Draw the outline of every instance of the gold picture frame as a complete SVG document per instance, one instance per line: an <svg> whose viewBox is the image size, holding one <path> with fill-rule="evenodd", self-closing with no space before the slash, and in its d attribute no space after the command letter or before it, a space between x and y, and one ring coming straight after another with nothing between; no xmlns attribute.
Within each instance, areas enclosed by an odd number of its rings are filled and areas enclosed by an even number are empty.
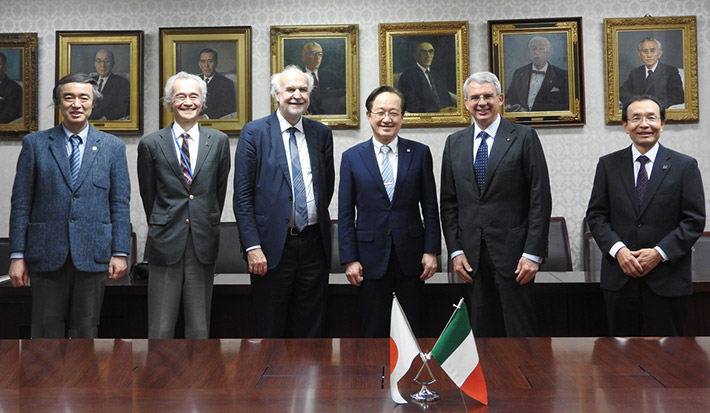
<svg viewBox="0 0 710 413"><path fill-rule="evenodd" d="M165 83L169 77L181 71L201 75L201 69L198 64L201 55L208 50L217 55L216 75L220 83L215 82L215 77L209 82L221 87L213 91L211 95L209 83L205 110L199 121L200 125L220 130L229 134L238 134L246 123L250 121L252 113L251 96L251 27L247 26L229 27L159 28L160 44L160 88L162 97ZM173 114L160 104L160 128L167 127L174 119ZM235 93L225 93L229 88L222 87L222 83L230 84L227 79L232 81ZM213 99L218 95L218 100ZM212 95L213 101L209 100Z"/></svg>
<svg viewBox="0 0 710 413"><path fill-rule="evenodd" d="M57 31L56 36L56 81L71 73L86 73L99 80L99 70L110 72L102 92L104 99L96 104L92 111L90 122L96 129L112 133L141 133L143 125L143 101L142 97L143 87L143 31ZM63 120L59 109L55 109L55 125Z"/></svg>
<svg viewBox="0 0 710 413"><path fill-rule="evenodd" d="M315 69L318 77L318 84L311 93L308 116L336 129L357 128L360 122L359 93L359 25L274 26L270 27L271 59L271 74L278 73L287 65L298 65L302 70ZM320 56L306 57L308 52L320 53ZM272 98L272 110L276 110L276 103Z"/></svg>
<svg viewBox="0 0 710 413"><path fill-rule="evenodd" d="M488 26L490 46L489 51L489 62L490 70L499 77L505 99L504 104L501 108L501 115L508 120L536 127L545 126L572 126L585 124L585 106L582 46L582 17L569 18L502 20L489 21ZM540 79L540 87L534 94L530 95L530 85L534 77ZM532 71L540 68L541 76L535 76Z"/></svg>
<svg viewBox="0 0 710 413"><path fill-rule="evenodd" d="M461 89L469 71L469 49L468 42L469 32L467 20L446 22L397 23L379 23L380 84L393 86L405 94L406 110L403 122L403 127L422 127L465 126L470 124L470 114L465 108ZM423 57L422 61L431 69L427 75L419 66L418 58L419 54Z"/></svg>
<svg viewBox="0 0 710 413"><path fill-rule="evenodd" d="M699 118L698 96L697 41L697 27L696 16L675 16L671 17L653 17L604 19L604 33L606 92L605 116L607 125L621 123L621 106L623 101L632 95L641 94L651 94L659 98L666 108L666 118L668 122L697 122ZM658 62L653 82L646 82L646 63L642 60L641 47L646 41L651 47L645 48L648 62ZM660 47L655 49L653 40L646 39L654 39L656 44L660 43Z"/></svg>
<svg viewBox="0 0 710 413"><path fill-rule="evenodd" d="M0 138L20 138L27 134L38 130L38 37L37 33L1 33L0 38L0 52L4 58L3 68L0 72Z"/></svg>

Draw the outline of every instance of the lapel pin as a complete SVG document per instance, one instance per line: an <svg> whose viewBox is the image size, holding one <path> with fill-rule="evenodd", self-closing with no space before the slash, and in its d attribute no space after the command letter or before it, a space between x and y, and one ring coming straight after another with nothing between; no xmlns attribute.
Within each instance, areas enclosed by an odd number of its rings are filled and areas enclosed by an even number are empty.
<svg viewBox="0 0 710 413"><path fill-rule="evenodd" d="M411 153L411 148L410 150L409 148L405 151L409 153L410 151Z"/></svg>
<svg viewBox="0 0 710 413"><path fill-rule="evenodd" d="M669 166L668 164L664 164L663 167L664 170L666 170L670 167Z"/></svg>
<svg viewBox="0 0 710 413"><path fill-rule="evenodd" d="M93 146L92 149L93 151L97 151L98 150L97 146Z"/></svg>
<svg viewBox="0 0 710 413"><path fill-rule="evenodd" d="M510 142L511 139L509 138L505 139L508 141L506 142Z"/></svg>

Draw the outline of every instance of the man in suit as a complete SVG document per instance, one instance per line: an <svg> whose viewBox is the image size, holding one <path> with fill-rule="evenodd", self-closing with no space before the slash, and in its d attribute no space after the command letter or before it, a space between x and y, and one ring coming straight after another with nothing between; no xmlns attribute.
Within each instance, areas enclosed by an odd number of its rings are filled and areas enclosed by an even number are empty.
<svg viewBox="0 0 710 413"><path fill-rule="evenodd" d="M506 111L512 112L529 111L560 111L569 110L569 100L568 71L549 63L549 58L552 52L549 40L541 36L535 36L528 41L531 63L521 67L515 70L512 81L506 91Z"/></svg>
<svg viewBox="0 0 710 413"><path fill-rule="evenodd" d="M22 116L22 88L14 81L9 78L6 73L7 67L7 58L5 54L0 52L0 123L9 123Z"/></svg>
<svg viewBox="0 0 710 413"><path fill-rule="evenodd" d="M403 94L388 85L374 90L366 100L367 116L373 132L372 138L345 151L341 163L338 209L339 213L339 239L340 259L350 283L359 287L359 312L361 319L361 334L365 337L388 337L393 292L395 292L416 335L420 330L419 322L424 281L432 276L437 268L436 255L440 253L441 243L436 188L431 154L428 146L397 136L402 124L405 102Z"/></svg>
<svg viewBox="0 0 710 413"><path fill-rule="evenodd" d="M200 50L198 65L201 70L201 77L207 84L207 93L209 100L203 105L204 113L209 119L218 119L230 115L229 118L235 118L234 114L237 110L236 97L236 91L234 82L220 74L216 71L219 64L218 54L214 49L208 48Z"/></svg>
<svg viewBox="0 0 710 413"><path fill-rule="evenodd" d="M635 95L645 94L654 96L659 99L664 109L670 106L684 103L684 95L683 84L677 67L658 62L663 53L662 43L655 38L647 37L640 42L638 48L638 54L644 64L630 71L628 78L620 88L620 100L622 104Z"/></svg>
<svg viewBox="0 0 710 413"><path fill-rule="evenodd" d="M96 130L87 123L96 99L100 99L95 80L84 74L71 74L60 79L53 92L54 105L59 107L63 117L62 123L56 127L27 135L20 153L12 193L10 223L10 240L11 262L9 273L12 285L16 287L27 286L31 278L32 304L32 320L31 337L38 338L96 338L106 278L117 280L123 276L127 267L127 255L130 250L130 180L127 167L124 143L116 137Z"/></svg>
<svg viewBox="0 0 710 413"><path fill-rule="evenodd" d="M548 172L542 146L534 129L507 121L498 114L504 99L498 78L490 72L479 72L471 75L465 82L463 88L466 107L474 118L474 125L448 136L443 153L441 180L441 216L443 232L452 261L453 270L467 283L472 327L477 337L505 336L536 336L536 324L533 297L533 281L540 264L547 253L548 234L551 210L551 198Z"/></svg>
<svg viewBox="0 0 710 413"><path fill-rule="evenodd" d="M115 62L114 55L110 50L102 49L95 54L94 64L97 74L94 78L97 82L98 88L103 96L102 100L92 113L90 120L119 120L128 117L130 113L130 84L128 80L123 77L112 72Z"/></svg>
<svg viewBox="0 0 710 413"><path fill-rule="evenodd" d="M416 64L403 72L400 77L398 83L398 88L403 94L407 103L407 110L411 113L439 112L444 108L457 105L452 98L441 75L432 71L431 67L434 57L435 50L432 44L427 42L418 43L413 53L413 57Z"/></svg>
<svg viewBox="0 0 710 413"><path fill-rule="evenodd" d="M697 160L664 147L658 141L665 122L665 109L657 97L642 95L631 98L622 109L622 125L632 141L631 146L599 158L586 217L593 236L602 251L601 284L606 304L609 331L612 336L683 336L688 299L692 293L691 260L691 247L702 234L705 224L705 206L703 186Z"/></svg>
<svg viewBox="0 0 710 413"><path fill-rule="evenodd" d="M174 338L174 331L182 298L185 316L185 338L208 338L215 264L219 248L220 225L230 167L230 149L227 135L219 131L198 126L198 119L208 92L206 83L196 75L180 72L166 81L164 104L174 115L175 122L163 129L142 138L138 146L138 177L142 201L149 227L147 252L150 272L148 291L149 338Z"/></svg>
<svg viewBox="0 0 710 413"><path fill-rule="evenodd" d="M326 125L302 116L308 109L310 92L313 86L313 79L296 66L290 66L271 77L271 93L278 103L278 109L269 116L247 123L242 130L235 155L234 196L233 203L241 241L248 263L257 318L257 331L260 337L321 337L324 329L326 289L328 284L330 255L330 220L328 209L334 190L334 173L332 132Z"/></svg>
<svg viewBox="0 0 710 413"><path fill-rule="evenodd" d="M345 113L345 89L342 79L329 69L321 66L322 60L324 55L322 46L316 42L310 41L305 44L302 49L302 58L305 68L305 72L314 77L314 87L309 97L310 101L308 113L317 115L324 114L338 114Z"/></svg>

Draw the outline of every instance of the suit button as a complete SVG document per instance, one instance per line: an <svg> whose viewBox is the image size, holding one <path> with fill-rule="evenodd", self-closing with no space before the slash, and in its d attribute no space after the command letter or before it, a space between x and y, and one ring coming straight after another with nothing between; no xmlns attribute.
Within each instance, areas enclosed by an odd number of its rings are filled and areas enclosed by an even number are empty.
<svg viewBox="0 0 710 413"><path fill-rule="evenodd" d="M185 223L188 224L190 223L190 220L189 219L185 219Z"/></svg>
<svg viewBox="0 0 710 413"><path fill-rule="evenodd" d="M391 231L389 229L387 232L387 236L390 236L391 235Z"/></svg>
<svg viewBox="0 0 710 413"><path fill-rule="evenodd" d="M642 227L642 225L639 221L639 223L637 223L637 227L640 228Z"/></svg>
<svg viewBox="0 0 710 413"><path fill-rule="evenodd" d="M194 195L190 194L192 195L189 195L189 199L192 200L194 199Z"/></svg>

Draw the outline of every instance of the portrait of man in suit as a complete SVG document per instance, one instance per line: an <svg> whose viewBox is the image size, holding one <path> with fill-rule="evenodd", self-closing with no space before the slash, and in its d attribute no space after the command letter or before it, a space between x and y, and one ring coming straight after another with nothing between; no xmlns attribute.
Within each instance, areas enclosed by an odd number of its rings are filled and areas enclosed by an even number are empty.
<svg viewBox="0 0 710 413"><path fill-rule="evenodd" d="M601 265L601 285L606 305L609 334L615 336L683 336L689 298L693 291L691 271L691 248L703 232L705 225L705 203L703 185L697 161L690 157L665 147L658 142L665 123L666 113L661 100L651 94L631 97L625 104L622 111L622 125L633 143L628 147L601 157L598 162L586 216L592 234L603 254Z"/></svg>
<svg viewBox="0 0 710 413"><path fill-rule="evenodd" d="M338 211L339 256L349 282L359 288L358 312L361 319L361 335L365 337L388 337L393 291L397 296L415 334L420 330L420 317L424 284L437 270L436 256L440 253L441 241L436 189L431 152L426 145L400 137L399 133L407 103L402 93L389 86L381 86L373 91L366 100L367 117L372 130L372 138L345 151L341 160Z"/></svg>
<svg viewBox="0 0 710 413"><path fill-rule="evenodd" d="M130 114L130 84L127 79L113 72L115 61L114 53L110 50L106 49L101 49L96 52L93 62L96 73L93 77L97 82L98 90L102 93L103 97L102 101L97 105L91 115L90 120L116 120L127 119Z"/></svg>
<svg viewBox="0 0 710 413"><path fill-rule="evenodd" d="M304 117L309 105L309 95L313 88L313 77L296 66L289 66L271 77L271 94L278 104L277 110L272 114L248 123L242 129L235 156L234 193L233 204L241 242L248 263L257 319L257 332L260 337L270 338L287 337L322 337L324 330L326 292L328 284L331 248L329 207L334 189L333 137L330 128L317 121Z"/></svg>
<svg viewBox="0 0 710 413"><path fill-rule="evenodd" d="M20 85L7 76L8 63L6 54L0 51L0 123L9 123L17 119L22 117L22 89Z"/></svg>
<svg viewBox="0 0 710 413"><path fill-rule="evenodd" d="M321 114L336 114L345 113L345 91L343 79L333 71L326 67L320 67L324 57L323 47L318 43L314 41L309 41L303 45L301 57L303 63L304 71L314 77L314 86L309 98L310 100L308 114L320 115Z"/></svg>
<svg viewBox="0 0 710 413"><path fill-rule="evenodd" d="M443 73L431 68L435 57L435 49L431 42L421 42L416 45L412 53L414 64L402 73L398 80L397 87L403 94L407 103L408 112L415 113L440 112L442 109L456 105L455 99L449 91L446 85Z"/></svg>
<svg viewBox="0 0 710 413"><path fill-rule="evenodd" d="M215 267L219 246L221 216L225 200L231 157L228 137L223 132L199 126L198 121L204 102L209 96L208 87L204 80L193 74L180 72L168 79L165 86L163 103L174 115L175 121L167 127L142 138L138 146L137 171L141 197L148 224L147 259L149 263L148 312L149 338L173 338L181 302L184 308L185 338L209 338L210 312Z"/></svg>
<svg viewBox="0 0 710 413"><path fill-rule="evenodd" d="M568 71L549 62L552 51L551 42L544 36L533 36L528 43L529 54L531 62L515 70L512 80L505 91L505 110L511 112L538 111L558 111L569 110L569 98Z"/></svg>
<svg viewBox="0 0 710 413"><path fill-rule="evenodd" d="M442 229L450 255L454 272L467 283L472 328L476 337L494 337L498 336L521 337L536 336L536 330L533 284L539 265L547 254L548 235L551 210L551 195L548 171L542 146L535 130L527 126L515 124L504 119L499 114L504 98L498 78L491 72L477 72L468 77L463 86L465 105L475 120L472 126L452 134L446 140L442 160L440 197Z"/></svg>
<svg viewBox="0 0 710 413"><path fill-rule="evenodd" d="M200 77L207 83L207 94L208 98L203 107L204 113L209 119L231 118L235 118L237 109L236 96L236 90L234 82L216 71L220 63L218 52L211 48L205 48L199 51L198 65L201 71Z"/></svg>
<svg viewBox="0 0 710 413"><path fill-rule="evenodd" d="M31 280L32 304L31 338L96 338L106 279L120 280L127 268L127 255L130 251L130 183L124 143L116 137L94 129L88 121L95 103L101 99L95 79L85 74L69 74L59 80L53 91L53 101L63 115L62 123L52 128L26 135L18 160L12 193L9 236L11 257L9 276L14 287L28 286Z"/></svg>
<svg viewBox="0 0 710 413"><path fill-rule="evenodd" d="M620 87L620 100L622 105L634 95L646 94L657 97L665 110L673 105L683 104L685 100L682 80L677 67L660 62L663 52L663 46L660 41L652 37L645 37L638 45L638 55L643 64L637 67L630 72L627 79Z"/></svg>

